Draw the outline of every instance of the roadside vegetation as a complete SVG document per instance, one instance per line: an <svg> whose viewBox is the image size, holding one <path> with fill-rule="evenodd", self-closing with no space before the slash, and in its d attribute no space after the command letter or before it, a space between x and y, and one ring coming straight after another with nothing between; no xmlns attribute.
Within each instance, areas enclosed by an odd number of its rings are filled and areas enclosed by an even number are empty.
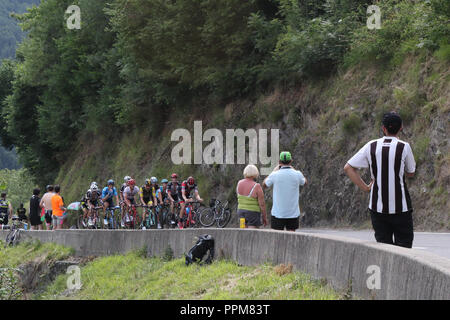
<svg viewBox="0 0 450 320"><path fill-rule="evenodd" d="M212 265L206 266L193 265L186 267L183 259L176 259L168 261L158 258L145 258L138 252L124 255L99 258L82 267L81 272L82 289L77 292L66 292L67 275L60 275L53 284L47 288L46 292L35 298L42 299L88 299L101 300L105 299L118 300L124 299L139 300L171 300L175 299L188 300L197 300L240 299L244 300L261 299L331 300L341 299L345 296L332 289L323 282L314 280L309 276L298 272L294 272L288 267L277 267L267 264L256 267L250 267L240 266L234 262L223 260L215 261Z"/></svg>

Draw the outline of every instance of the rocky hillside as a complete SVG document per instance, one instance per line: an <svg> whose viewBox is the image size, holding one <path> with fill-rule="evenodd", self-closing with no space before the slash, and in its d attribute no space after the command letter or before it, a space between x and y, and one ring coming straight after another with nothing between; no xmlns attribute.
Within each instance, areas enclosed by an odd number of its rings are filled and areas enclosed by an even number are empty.
<svg viewBox="0 0 450 320"><path fill-rule="evenodd" d="M415 210L415 222L418 229L431 230L450 230L450 205L448 196L450 181L448 136L449 132L450 93L448 64L439 61L431 56L421 57L410 56L401 66L390 71L378 70L375 66L353 68L330 79L316 80L307 84L285 90L276 89L254 100L235 100L226 105L209 106L205 105L191 113L174 113L161 126L157 135L149 128L118 132L112 140L106 140L103 136L86 137L82 138L74 157L70 157L56 180L65 187L65 195L76 201L91 180L104 181L112 176L119 181L126 175L137 177L140 184L149 176L167 177L174 171L185 177L192 174L199 178L200 192L206 199L212 198L227 199L236 207L235 184L241 178L244 165L172 165L171 154L176 143L169 141L173 130L180 128L188 129L193 136L194 120L203 121L203 130L218 128L225 134L225 129L280 129L280 150L290 150L293 154L295 167L301 170L311 183L301 191L301 208L306 214L302 222L308 226L367 226L369 217L366 209L368 202L367 196L358 190L344 174L343 168L347 160L369 140L377 138L381 135L381 116L385 111L398 110L406 122L401 138L411 143L418 164L416 177L408 182ZM271 205L271 194L267 193L267 202ZM365 174L367 182L370 174L366 170Z"/></svg>

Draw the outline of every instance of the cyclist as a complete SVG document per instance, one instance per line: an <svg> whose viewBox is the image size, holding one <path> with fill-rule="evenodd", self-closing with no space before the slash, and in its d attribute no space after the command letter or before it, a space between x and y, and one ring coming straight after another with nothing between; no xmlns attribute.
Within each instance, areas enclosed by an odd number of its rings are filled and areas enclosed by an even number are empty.
<svg viewBox="0 0 450 320"><path fill-rule="evenodd" d="M121 185L120 190L119 196L120 200L120 204L122 212L125 208L123 207L125 207L123 193L125 189L128 185L128 183L131 179L131 177L129 176L125 176L124 179L124 183Z"/></svg>
<svg viewBox="0 0 450 320"><path fill-rule="evenodd" d="M94 208L100 206L101 197L101 193L96 182L91 183L91 187L86 194L87 206L89 209L89 216L88 225L91 226L93 225L93 219L92 221Z"/></svg>
<svg viewBox="0 0 450 320"><path fill-rule="evenodd" d="M13 209L11 203L7 200L6 199L7 194L4 191L2 194L1 192L0 205L0 225L8 225L8 221L10 216L12 215Z"/></svg>
<svg viewBox="0 0 450 320"><path fill-rule="evenodd" d="M203 202L203 200L200 196L198 191L198 187L195 182L195 179L191 176L181 184L181 194L178 196L182 199L180 199L180 219L181 221L182 220L185 212L186 202L189 203L194 201L193 196L192 198L191 193L194 192L195 199L199 202ZM182 229L182 222L180 221L179 224L180 229Z"/></svg>
<svg viewBox="0 0 450 320"><path fill-rule="evenodd" d="M139 194L140 190L136 185L136 181L134 179L130 179L128 182L128 186L124 189L123 194L124 203L129 207L136 204L135 197L135 196Z"/></svg>
<svg viewBox="0 0 450 320"><path fill-rule="evenodd" d="M150 180L152 192L153 202L154 206L155 204L157 214L156 215L158 227L158 229L161 229L161 226L159 216L160 202L157 195L157 191L160 187L158 185L158 180L156 177L152 177Z"/></svg>
<svg viewBox="0 0 450 320"><path fill-rule="evenodd" d="M178 211L175 215L175 204L177 204L180 200L178 196L181 191L181 184L177 181L178 177L178 176L175 172L171 177L171 182L168 183L167 190L167 195L170 202L170 211L173 215L177 216L179 215Z"/></svg>
<svg viewBox="0 0 450 320"><path fill-rule="evenodd" d="M140 189L140 200L142 204L143 205L152 207L154 203L153 190L151 183L151 179L146 179L144 184ZM143 209L142 217L143 221L145 221L147 217L147 210Z"/></svg>
<svg viewBox="0 0 450 320"><path fill-rule="evenodd" d="M156 190L156 197L159 202L160 205L168 204L169 203L168 192L167 194L168 189L168 185L169 181L166 179L164 179L161 181L162 185Z"/></svg>
<svg viewBox="0 0 450 320"><path fill-rule="evenodd" d="M116 202L117 203L119 203L119 200L117 190L115 187L115 183L114 180L109 180L106 187L102 190L102 200L104 205L104 209L105 217L106 219L106 209L115 207L113 199L115 196Z"/></svg>

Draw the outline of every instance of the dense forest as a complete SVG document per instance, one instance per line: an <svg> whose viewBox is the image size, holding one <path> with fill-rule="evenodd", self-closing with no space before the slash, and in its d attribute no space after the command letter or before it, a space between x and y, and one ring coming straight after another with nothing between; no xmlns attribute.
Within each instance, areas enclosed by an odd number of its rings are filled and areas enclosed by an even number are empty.
<svg viewBox="0 0 450 320"><path fill-rule="evenodd" d="M34 4L39 4L40 0L2 0L0 3L0 59L5 58L14 58L16 49L18 43L22 41L24 34L21 29L18 25L16 20L10 14L21 14L25 12L27 8Z"/></svg>
<svg viewBox="0 0 450 320"><path fill-rule="evenodd" d="M0 59L9 58L14 58L17 45L22 41L24 34L18 24L17 20L10 16L13 14L21 14L25 12L27 8L34 4L38 4L41 0L2 0L0 3ZM19 166L15 152L0 147L0 169L6 168L9 169L17 169ZM5 97L5 92L0 92L0 97ZM5 79L0 79L3 83Z"/></svg>
<svg viewBox="0 0 450 320"><path fill-rule="evenodd" d="M41 185L52 182L57 178L79 175L80 166L69 173L66 166L75 158L83 159L83 166L89 166L87 176L104 178L109 174L116 176L123 174L122 167L114 162L123 148L130 148L128 154L134 154L132 144L145 144L159 135L166 142L168 135L161 135L170 119L187 120L191 114L199 116L242 102L243 108L236 108L228 123L244 129L254 126L265 113L254 110L242 117L249 105L255 105L260 97L275 90L284 91L310 84L324 91L331 86L323 84L352 70L368 70L373 66L385 73L377 81L382 83L412 57L422 66L428 60L447 69L450 58L450 0L415 1L403 0L389 0L376 2L381 9L383 27L379 30L368 30L366 23L368 17L367 8L374 0L320 0L308 1L286 0L203 0L168 1L164 0L46 0L17 19L28 36L17 50L17 60L2 64L0 91L1 110L0 138L5 147L15 146L24 165ZM272 125L285 120L280 110L290 111L300 124L312 117L320 117L330 128L343 122L344 133L356 133L369 118L379 118L382 112L396 107L405 119L411 123L420 112L415 107L429 106L433 97L421 93L392 89L388 92L399 102L396 106L380 101L375 97L360 99L360 106L351 104L345 99L339 100L338 95L346 88L334 97L323 95L331 105L340 105L334 115L316 105L313 99L301 106L288 105L269 115ZM81 8L81 30L68 30L66 9L73 3ZM134 158L138 162L153 158L158 144L153 144ZM448 103L440 98L430 108L448 116ZM133 140L131 144L115 147L125 136ZM97 150L105 150L100 159L112 159L100 165ZM435 93L447 92L444 84L435 88ZM306 141L300 136L290 136L291 141ZM347 109L355 109L359 112L348 117ZM441 84L448 81L448 76L438 76ZM223 124L222 119L215 119L210 125ZM448 164L448 155L444 155L443 165ZM345 142L340 150L346 157ZM421 88L424 83L413 83Z"/></svg>

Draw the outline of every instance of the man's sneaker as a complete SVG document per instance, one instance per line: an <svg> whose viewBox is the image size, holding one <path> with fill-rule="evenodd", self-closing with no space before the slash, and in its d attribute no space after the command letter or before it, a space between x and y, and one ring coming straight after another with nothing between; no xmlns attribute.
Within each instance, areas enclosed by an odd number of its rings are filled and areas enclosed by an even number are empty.
<svg viewBox="0 0 450 320"><path fill-rule="evenodd" d="M162 229L161 224L158 223L157 229Z"/></svg>
<svg viewBox="0 0 450 320"><path fill-rule="evenodd" d="M104 219L104 224L105 226L108 225L108 220L106 219Z"/></svg>
<svg viewBox="0 0 450 320"><path fill-rule="evenodd" d="M121 227L124 228L125 226L124 222L125 221L121 220Z"/></svg>
<svg viewBox="0 0 450 320"><path fill-rule="evenodd" d="M88 222L88 226L93 226L94 224L93 220L90 218L89 218Z"/></svg>
<svg viewBox="0 0 450 320"><path fill-rule="evenodd" d="M179 229L183 229L183 225L182 222L179 222L178 225Z"/></svg>
<svg viewBox="0 0 450 320"><path fill-rule="evenodd" d="M85 229L87 226L84 220L82 220L82 224Z"/></svg>

